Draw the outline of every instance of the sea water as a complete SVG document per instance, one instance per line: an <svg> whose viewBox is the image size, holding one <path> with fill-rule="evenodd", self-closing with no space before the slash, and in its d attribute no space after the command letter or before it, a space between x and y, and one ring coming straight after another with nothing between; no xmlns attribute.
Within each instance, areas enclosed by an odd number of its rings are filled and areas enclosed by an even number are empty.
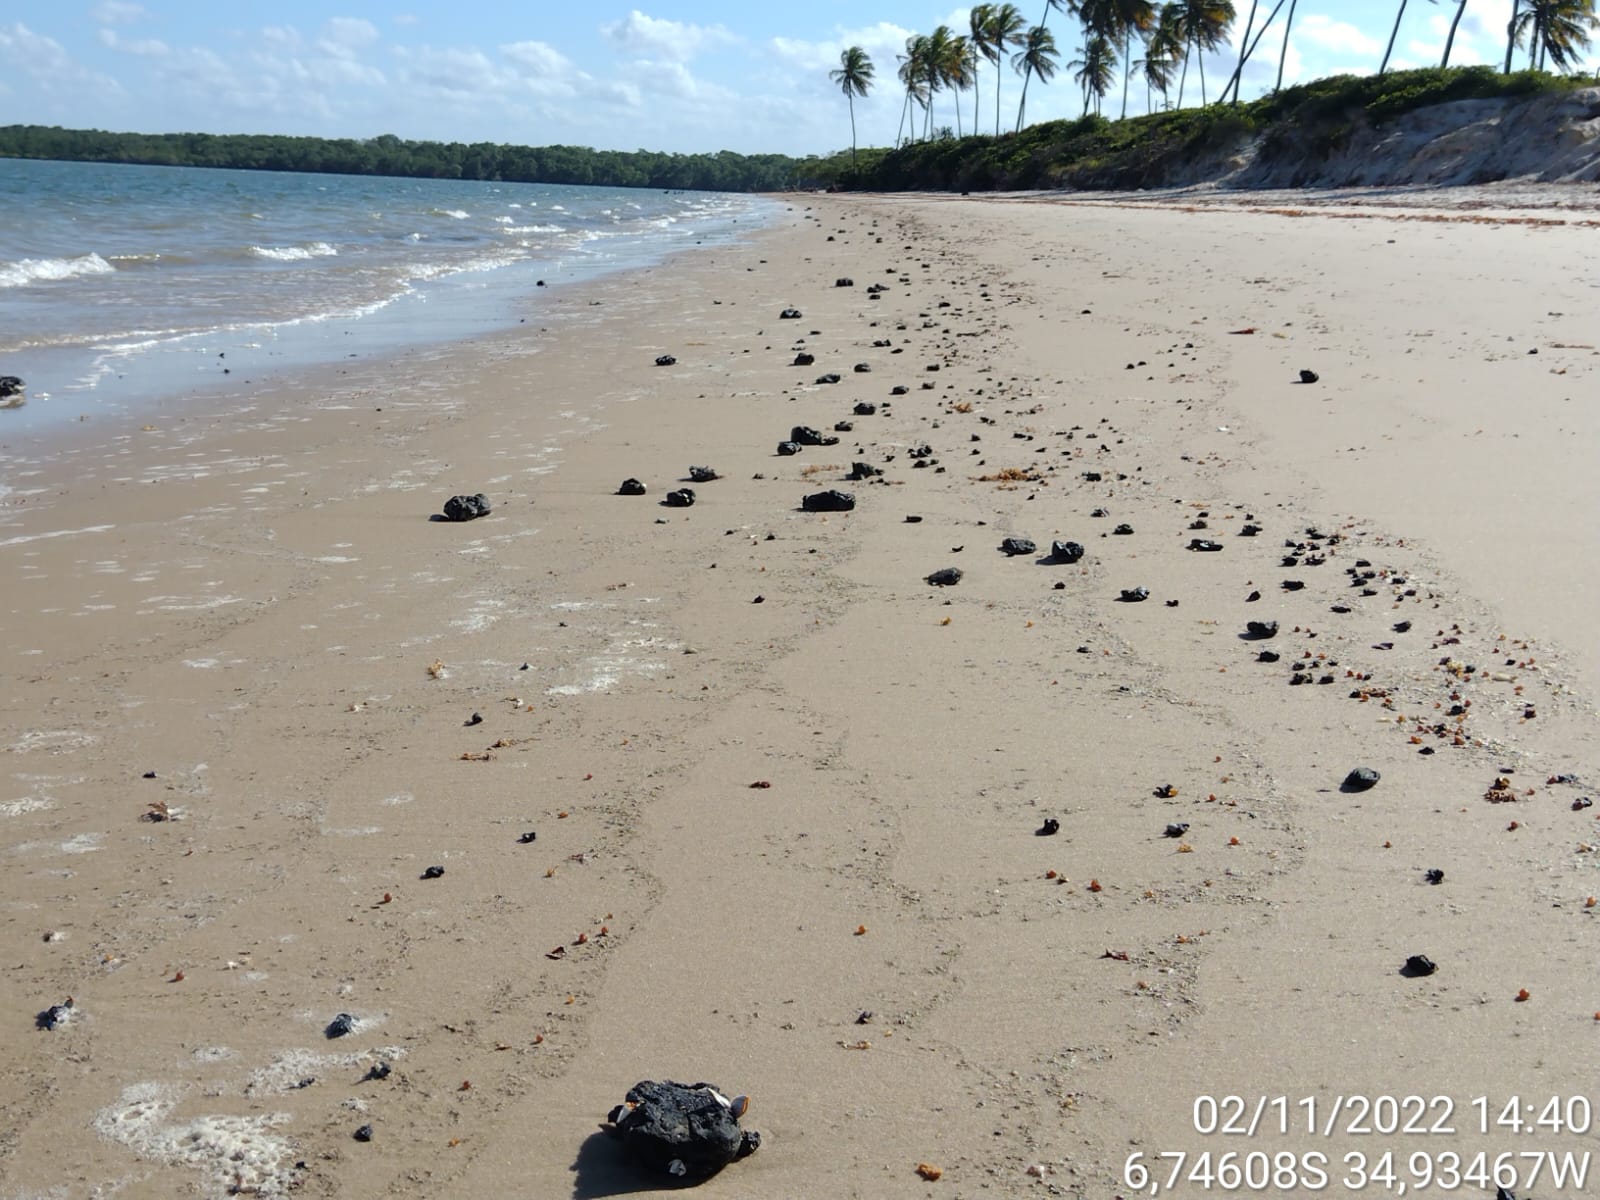
<svg viewBox="0 0 1600 1200"><path fill-rule="evenodd" d="M391 178L0 159L0 374L20 376L27 384L28 404L0 415L0 433L110 412L137 416L141 408L193 389L240 382L244 376L385 353L403 346L453 341L513 325L528 314L540 280L555 288L610 271L646 265L684 247L724 244L761 224L777 207L771 200L728 194L490 182Z"/></svg>

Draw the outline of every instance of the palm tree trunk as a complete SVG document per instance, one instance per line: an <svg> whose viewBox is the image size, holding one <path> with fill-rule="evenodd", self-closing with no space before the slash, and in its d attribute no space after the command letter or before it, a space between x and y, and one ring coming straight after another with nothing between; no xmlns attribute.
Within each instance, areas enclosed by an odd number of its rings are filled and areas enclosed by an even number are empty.
<svg viewBox="0 0 1600 1200"><path fill-rule="evenodd" d="M1392 30L1390 39L1378 72L1380 76L1385 73L1407 5L1408 0L1401 0L1395 24Z"/></svg>
<svg viewBox="0 0 1600 1200"><path fill-rule="evenodd" d="M1203 62L1203 48L1197 48L1197 66L1199 74L1202 94L1202 108L1207 105L1205 81Z"/></svg>
<svg viewBox="0 0 1600 1200"><path fill-rule="evenodd" d="M1192 45L1186 41L1183 67L1180 76L1180 90L1177 105L1181 110L1183 103L1183 96L1186 79L1187 69L1192 50Z"/></svg>
<svg viewBox="0 0 1600 1200"><path fill-rule="evenodd" d="M1022 125L1025 109L1026 94L1029 78L1029 73L1025 71L1017 121L1016 132L1020 132Z"/></svg>
<svg viewBox="0 0 1600 1200"><path fill-rule="evenodd" d="M1130 24L1124 30L1123 56L1124 74L1124 84L1120 119L1126 120L1129 85L1131 37L1132 28Z"/></svg>
<svg viewBox="0 0 1600 1200"><path fill-rule="evenodd" d="M1231 85L1233 89L1233 104L1237 106L1239 99L1239 90L1243 69L1250 53L1250 36L1253 29L1259 0L1252 0L1244 35L1241 41L1241 55ZM1219 103L1227 98L1227 87L1219 98Z"/></svg>
<svg viewBox="0 0 1600 1200"><path fill-rule="evenodd" d="M1281 90L1287 52L1297 0L1291 0L1280 57L1280 64L1274 92Z"/></svg>
<svg viewBox="0 0 1600 1200"><path fill-rule="evenodd" d="M1242 71L1287 0L1278 0L1256 33L1253 41L1249 39L1248 31L1245 39L1241 44L1241 53L1236 70L1223 94L1225 98L1230 87L1233 93L1233 103L1237 105L1242 84Z"/></svg>
<svg viewBox="0 0 1600 1200"><path fill-rule="evenodd" d="M847 100L849 108L852 132L852 164L856 163L856 128L853 111L853 95L847 92Z"/></svg>
<svg viewBox="0 0 1600 1200"><path fill-rule="evenodd" d="M1515 28L1520 6L1520 0L1513 0L1511 17L1507 29L1507 48L1503 72L1509 74L1511 70L1513 53L1515 45Z"/></svg>
<svg viewBox="0 0 1600 1200"><path fill-rule="evenodd" d="M981 97L980 90L978 84L978 75L976 66L975 64L973 78L974 102L974 136L980 135L979 122L979 104Z"/></svg>
<svg viewBox="0 0 1600 1200"><path fill-rule="evenodd" d="M1462 19L1466 5L1466 0L1459 0L1457 11L1449 29L1441 63L1441 69L1447 68L1457 29Z"/></svg>

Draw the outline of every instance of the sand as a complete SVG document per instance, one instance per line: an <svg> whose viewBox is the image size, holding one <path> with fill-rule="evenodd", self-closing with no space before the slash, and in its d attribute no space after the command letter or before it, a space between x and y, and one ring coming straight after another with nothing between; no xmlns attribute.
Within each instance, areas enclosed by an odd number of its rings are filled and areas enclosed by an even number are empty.
<svg viewBox="0 0 1600 1200"><path fill-rule="evenodd" d="M748 1095L763 1149L699 1187L708 1198L1302 1193L1320 1154L1334 1194L1360 1194L1344 1154L1393 1152L1401 1181L1448 1154L1513 1153L1519 1194L1580 1195L1533 1155L1593 1149L1584 1105L1525 1133L1496 1122L1509 1098L1593 1097L1598 810L1573 807L1597 786L1596 484L1590 210L1470 212L1412 193L1405 210L1301 215L1178 198L796 198L780 224L743 245L531 299L524 327L470 344L182 401L125 429L88 421L43 444L12 442L0 531L6 671L0 823L7 875L0 1005L11 1031L0 1079L0 1195L652 1196L598 1124L636 1080L667 1077ZM1136 1187L1127 1158L1291 1154L1270 1185ZM1423 1097L1401 1117L1440 1131L1361 1134L1358 1097ZM1252 1136L1208 1133L1209 1097L1271 1098ZM485 492L495 508L479 522L429 522L450 494ZM660 505L695 464L720 472L687 510ZM832 487L855 493L853 513L804 514L801 497ZM842 438L778 458L794 425ZM1081 563L1044 562L1055 538L1084 544ZM33 1015L72 996L69 1019L46 1032ZM1382 772L1372 791L1340 790L1360 765ZM881 480L844 482L855 460L883 469ZM1279 622L1268 642L1243 637L1247 620ZM1408 955L1435 961L1435 975L1402 976ZM951 589L923 581L947 565L965 572ZM1032 538L1038 554L1002 555L1009 536Z"/></svg>

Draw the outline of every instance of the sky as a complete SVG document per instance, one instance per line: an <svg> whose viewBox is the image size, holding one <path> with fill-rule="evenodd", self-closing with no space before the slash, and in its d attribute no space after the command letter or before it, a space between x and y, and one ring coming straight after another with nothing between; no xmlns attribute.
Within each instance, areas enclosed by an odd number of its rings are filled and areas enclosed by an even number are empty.
<svg viewBox="0 0 1600 1200"><path fill-rule="evenodd" d="M847 102L827 76L845 46L861 45L876 65L877 86L855 105L860 145L892 145L904 99L894 75L906 38L944 23L964 33L969 10L928 0L813 0L791 5L729 0L643 0L645 9L605 0L530 0L514 5L482 0L273 0L10 0L0 12L0 122L144 132L270 133L365 138L389 132L405 138L679 152L826 154L850 144ZM1397 0L1300 0L1285 60L1285 82L1377 70L1400 6ZM1396 68L1437 64L1456 0L1409 0L1392 55ZM1511 0L1469 0L1452 55L1452 63L1501 62ZM1029 85L1028 122L1080 114L1081 96L1064 69L1049 86ZM1246 67L1243 94L1248 98L1272 87L1281 48L1282 16ZM982 124L994 130L996 71L985 63L977 81ZM1209 95L1233 71L1238 51L1231 47L1204 62ZM1001 80L1001 123L1014 125L1021 80L1007 68ZM1052 11L1063 66L1078 55L1076 23ZM952 94L935 98L934 127L958 122ZM1017 0L1030 23L1038 19L1045 0ZM1235 43L1242 36L1249 0L1236 0ZM974 96L963 95L960 122L970 132ZM1184 103L1197 101L1197 72L1191 67ZM1128 111L1142 111L1144 92L1136 83ZM1118 92L1105 112L1115 116L1122 105Z"/></svg>

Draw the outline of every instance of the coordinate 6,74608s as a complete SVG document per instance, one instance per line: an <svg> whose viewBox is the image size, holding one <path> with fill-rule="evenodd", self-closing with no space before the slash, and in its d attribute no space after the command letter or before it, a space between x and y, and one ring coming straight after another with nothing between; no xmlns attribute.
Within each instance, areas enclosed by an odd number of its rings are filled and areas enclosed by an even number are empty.
<svg viewBox="0 0 1600 1200"><path fill-rule="evenodd" d="M1318 1151L1258 1151L1133 1153L1124 1163L1121 1183L1133 1193L1153 1197L1216 1194L1322 1192L1401 1197L1411 1193L1443 1194L1466 1188L1475 1192L1542 1188L1567 1194L1585 1194L1592 1153L1530 1150L1467 1154L1431 1149L1408 1152L1390 1150L1332 1155Z"/></svg>

